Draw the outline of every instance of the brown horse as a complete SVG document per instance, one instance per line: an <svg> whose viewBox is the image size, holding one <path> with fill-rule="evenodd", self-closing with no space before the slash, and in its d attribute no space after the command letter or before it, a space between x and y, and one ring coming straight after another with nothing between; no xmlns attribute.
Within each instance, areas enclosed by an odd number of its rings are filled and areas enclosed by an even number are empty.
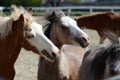
<svg viewBox="0 0 120 80"><path fill-rule="evenodd" d="M42 31L42 27L34 21L32 16L30 12L32 11L28 10L30 11L27 11L22 7L19 8L15 6L12 6L13 10L11 14L11 16L7 17L0 17L0 80L13 80L15 75L15 73L14 64L19 54L22 47L23 47L28 50L31 50L41 55L50 60L54 60L57 57L59 50L47 37L46 38ZM39 53L42 51L44 53Z"/></svg>
<svg viewBox="0 0 120 80"><path fill-rule="evenodd" d="M120 64L120 44L118 43L119 41L119 39L115 38L117 39L113 41L116 41L116 43L114 42L113 44L109 45L102 44L94 47L87 51L84 56L83 59L82 63L80 67L79 74L79 79L77 80L103 80L110 77L120 74L120 66L119 68ZM113 39L115 39L114 36ZM112 39L112 36L111 37Z"/></svg>
<svg viewBox="0 0 120 80"><path fill-rule="evenodd" d="M113 12L100 12L102 13L97 13L89 15L78 17L80 18L76 19L77 23L80 28L82 27L86 27L88 29L92 29L97 31L100 37L100 43L103 43L106 38L109 38L109 36L107 36L103 33L105 29L113 31L115 33L120 36L120 15L112 13Z"/></svg>
<svg viewBox="0 0 120 80"><path fill-rule="evenodd" d="M68 16L65 16L63 12L59 11L55 11L57 12L54 12L48 16L47 15L47 20L50 21L49 25L45 31L46 36L51 39L56 46L60 48L61 48L60 55L56 61L51 63L51 62L46 61L45 59L41 57L39 62L38 75L38 80L77 80L78 76L78 73L79 69L82 59L83 53L84 55L84 50L80 47L73 46L67 45L61 46L64 44L69 44L78 45L78 44L82 46L82 47L86 47L88 45L89 41L88 35L84 33L84 32L79 29L74 19L72 19Z"/></svg>

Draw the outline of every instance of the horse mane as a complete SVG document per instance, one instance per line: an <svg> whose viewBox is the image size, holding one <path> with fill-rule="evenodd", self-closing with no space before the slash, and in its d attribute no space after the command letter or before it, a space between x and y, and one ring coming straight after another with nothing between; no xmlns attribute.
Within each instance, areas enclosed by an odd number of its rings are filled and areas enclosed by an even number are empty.
<svg viewBox="0 0 120 80"><path fill-rule="evenodd" d="M0 18L0 38L3 39L4 39L11 30L12 29L12 25L13 19L10 17L5 17L7 18L1 17Z"/></svg>
<svg viewBox="0 0 120 80"><path fill-rule="evenodd" d="M111 40L112 44L116 43L114 44L119 43L119 40L118 35L117 35L112 31L108 29L109 30L105 30L102 32L106 35L104 36L109 36L107 37Z"/></svg>
<svg viewBox="0 0 120 80"><path fill-rule="evenodd" d="M12 22L17 20L21 14L23 14L24 18L28 20L29 21L27 21L29 25L33 20L33 16L32 18L31 14L28 13L22 6L18 7L14 5L12 5L11 8L11 15L9 17L5 17L4 19L4 17L0 17L0 23L1 21L0 26L0 36L2 39L5 38L5 35L6 37L11 30L12 28Z"/></svg>
<svg viewBox="0 0 120 80"><path fill-rule="evenodd" d="M48 22L49 20L49 24L46 25L42 28L45 28L44 33L49 39L50 37L50 33L52 26L54 22L54 21L59 20L60 16L61 17L66 15L62 12L64 11L58 10L54 11L47 12L49 13L47 14L46 14L45 18Z"/></svg>
<svg viewBox="0 0 120 80"><path fill-rule="evenodd" d="M61 10L53 10L55 11L51 11L47 12L46 16L45 17L46 20L50 22L52 22L57 19L63 16L65 16L64 12Z"/></svg>
<svg viewBox="0 0 120 80"><path fill-rule="evenodd" d="M103 46L100 51L96 53L96 54L91 65L91 75L92 79L91 77L92 80L100 79L104 77L104 71L106 67L106 61L110 58L108 57L112 54L118 53L120 50L120 44L111 44L110 46L106 47L103 48Z"/></svg>
<svg viewBox="0 0 120 80"><path fill-rule="evenodd" d="M102 78L103 78L104 74L104 71L106 67L106 62L108 59L111 53L118 53L116 52L120 51L120 47L119 40L117 35L110 31L104 30L104 32L105 34L111 36L108 38L111 38L113 42L111 45L107 45L103 44L96 46L92 48L86 52L83 58L83 64L86 58L87 58L91 60L91 63L89 65L90 67L86 70L88 70L87 73L88 71L87 75L88 73L88 78L86 79L94 80L98 79L98 80Z"/></svg>
<svg viewBox="0 0 120 80"><path fill-rule="evenodd" d="M21 14L23 14L24 18L27 18L29 20L33 20L33 18L30 13L26 10L24 9L26 8L21 7L23 6L18 7L15 5L11 5L11 16L14 20L14 21L18 19Z"/></svg>

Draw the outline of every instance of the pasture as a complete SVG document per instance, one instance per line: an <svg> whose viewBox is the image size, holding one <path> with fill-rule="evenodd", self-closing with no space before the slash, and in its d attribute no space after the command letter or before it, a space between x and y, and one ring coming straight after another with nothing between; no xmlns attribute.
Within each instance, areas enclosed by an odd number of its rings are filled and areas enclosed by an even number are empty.
<svg viewBox="0 0 120 80"><path fill-rule="evenodd" d="M37 78L37 71L38 67L39 55L35 54L32 53L34 52L24 50L23 48L21 51L21 53L18 58L15 64L16 73L15 80L36 80ZM92 30L85 29L84 31L90 36L90 42L91 40L89 47L91 47L99 43L99 38L97 32ZM40 17L36 17L36 21L40 23L41 24L45 23L44 22L44 20ZM109 44L108 38L105 42L107 44Z"/></svg>

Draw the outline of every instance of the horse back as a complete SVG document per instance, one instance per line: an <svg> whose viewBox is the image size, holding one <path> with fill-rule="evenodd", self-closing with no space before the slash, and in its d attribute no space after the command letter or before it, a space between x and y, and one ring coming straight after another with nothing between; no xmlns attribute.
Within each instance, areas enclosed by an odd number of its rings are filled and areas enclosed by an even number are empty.
<svg viewBox="0 0 120 80"><path fill-rule="evenodd" d="M97 30L98 29L109 28L110 26L110 29L112 25L113 27L113 21L114 23L113 19L114 20L116 15L114 13L110 12L98 12L100 13L89 14L91 15L82 16L80 17L76 20L79 27L85 27L89 29L93 29Z"/></svg>

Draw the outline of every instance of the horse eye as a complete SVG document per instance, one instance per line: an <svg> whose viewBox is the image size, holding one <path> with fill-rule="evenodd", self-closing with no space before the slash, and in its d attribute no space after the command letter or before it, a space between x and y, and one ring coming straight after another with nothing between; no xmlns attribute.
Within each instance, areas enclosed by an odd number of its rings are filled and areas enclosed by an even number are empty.
<svg viewBox="0 0 120 80"><path fill-rule="evenodd" d="M117 54L113 53L112 52L111 57L112 59L116 58Z"/></svg>
<svg viewBox="0 0 120 80"><path fill-rule="evenodd" d="M62 29L67 29L67 27L63 25L62 24Z"/></svg>
<svg viewBox="0 0 120 80"><path fill-rule="evenodd" d="M28 28L24 28L25 31L28 31Z"/></svg>
<svg viewBox="0 0 120 80"><path fill-rule="evenodd" d="M25 27L24 29L25 31L29 31L29 32L33 29Z"/></svg>

